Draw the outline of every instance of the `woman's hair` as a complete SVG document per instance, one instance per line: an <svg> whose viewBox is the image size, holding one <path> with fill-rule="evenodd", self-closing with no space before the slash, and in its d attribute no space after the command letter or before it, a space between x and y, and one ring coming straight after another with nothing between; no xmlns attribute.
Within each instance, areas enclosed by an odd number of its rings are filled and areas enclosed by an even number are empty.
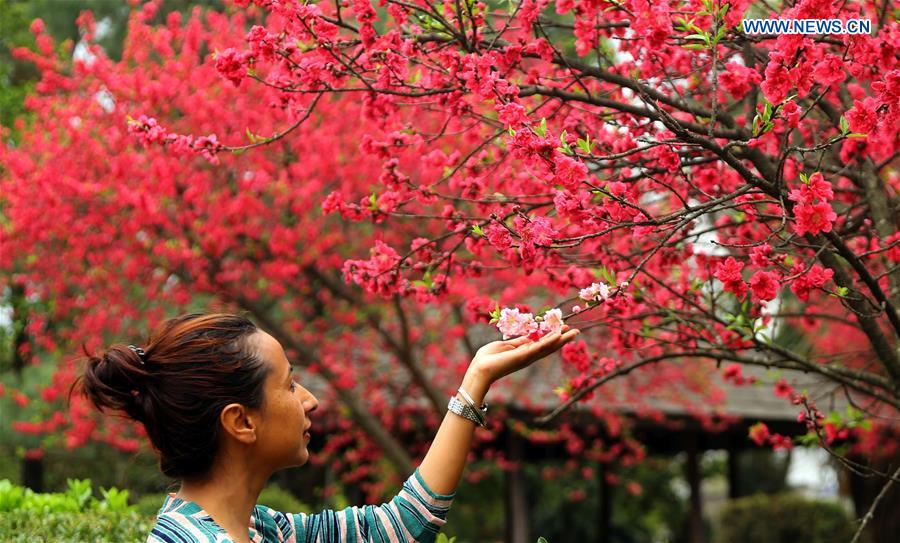
<svg viewBox="0 0 900 543"><path fill-rule="evenodd" d="M259 329L243 315L217 314L185 314L164 322L154 331L145 346L143 358L125 344L114 344L101 357L93 356L84 349L87 360L85 371L73 385L98 408L121 411L144 425L147 434L159 455L159 468L166 476L178 479L203 478L209 473L216 453L221 429L218 416L227 404L239 403L250 408L259 408L263 405L264 381L270 370L247 339Z"/></svg>

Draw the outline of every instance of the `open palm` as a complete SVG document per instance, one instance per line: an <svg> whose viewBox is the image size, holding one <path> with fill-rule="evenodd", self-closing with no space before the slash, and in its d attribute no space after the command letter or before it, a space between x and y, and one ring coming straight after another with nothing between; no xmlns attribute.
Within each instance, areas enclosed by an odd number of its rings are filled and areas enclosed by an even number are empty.
<svg viewBox="0 0 900 543"><path fill-rule="evenodd" d="M570 329L564 325L560 332L548 334L536 341L529 340L527 336L522 336L508 340L492 342L480 347L472 361L472 365L490 378L491 382L529 366L536 361L556 351L580 333L579 329Z"/></svg>

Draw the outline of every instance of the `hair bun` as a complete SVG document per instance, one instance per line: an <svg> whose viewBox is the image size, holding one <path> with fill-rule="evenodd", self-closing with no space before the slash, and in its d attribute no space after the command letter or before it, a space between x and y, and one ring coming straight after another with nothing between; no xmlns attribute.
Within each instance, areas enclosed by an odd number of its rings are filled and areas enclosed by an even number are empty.
<svg viewBox="0 0 900 543"><path fill-rule="evenodd" d="M97 408L122 411L134 419L140 421L144 419L145 387L148 374L144 367L144 361L137 348L114 345L101 357L88 355L87 366L84 373L82 386L84 393Z"/></svg>

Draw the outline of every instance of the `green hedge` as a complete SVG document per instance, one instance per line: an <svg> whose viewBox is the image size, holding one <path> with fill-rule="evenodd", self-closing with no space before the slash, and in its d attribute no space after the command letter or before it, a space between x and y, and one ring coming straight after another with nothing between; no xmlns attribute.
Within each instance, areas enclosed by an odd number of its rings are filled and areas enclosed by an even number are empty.
<svg viewBox="0 0 900 543"><path fill-rule="evenodd" d="M134 543L145 542L153 525L153 519L134 512L121 512L99 511L46 513L40 515L24 510L0 513L0 541L7 543L62 542Z"/></svg>
<svg viewBox="0 0 900 543"><path fill-rule="evenodd" d="M4 479L0 481L0 541L5 543L44 542L145 542L153 523L153 518L136 512L128 503L128 490L100 488L101 498L95 498L90 480L67 480L67 491L56 493L37 493Z"/></svg>
<svg viewBox="0 0 900 543"><path fill-rule="evenodd" d="M724 543L793 543L801 541L805 543L845 543L851 539L854 532L854 525L843 508L837 503L815 500L792 494L770 495L759 494L733 500L724 507L719 518L717 540Z"/></svg>

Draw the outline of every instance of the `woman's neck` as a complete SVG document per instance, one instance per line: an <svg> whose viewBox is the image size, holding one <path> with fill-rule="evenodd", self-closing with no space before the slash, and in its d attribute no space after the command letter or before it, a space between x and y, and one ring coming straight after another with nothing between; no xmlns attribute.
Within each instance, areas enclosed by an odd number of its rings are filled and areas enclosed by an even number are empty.
<svg viewBox="0 0 900 543"><path fill-rule="evenodd" d="M250 543L249 532L250 518L258 497L268 478L244 469L215 469L213 475L202 481L182 481L180 490L175 497L198 504L204 511L210 515L217 525L224 529L235 543Z"/></svg>

